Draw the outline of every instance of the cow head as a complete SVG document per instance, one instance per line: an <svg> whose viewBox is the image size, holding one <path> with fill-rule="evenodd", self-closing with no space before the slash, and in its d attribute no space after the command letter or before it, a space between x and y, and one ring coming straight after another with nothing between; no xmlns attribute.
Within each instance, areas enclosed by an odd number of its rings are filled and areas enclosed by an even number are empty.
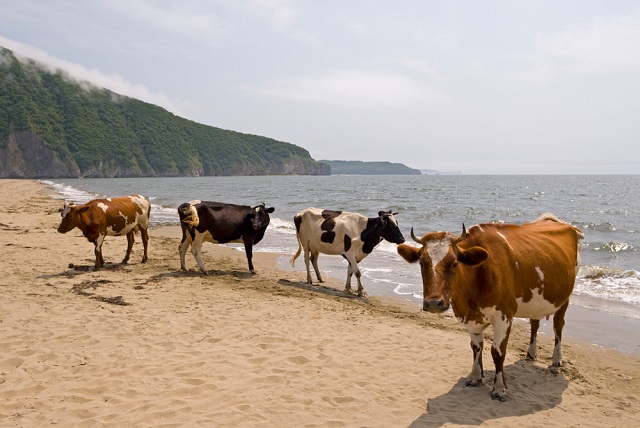
<svg viewBox="0 0 640 428"><path fill-rule="evenodd" d="M77 227L80 221L80 214L88 210L90 208L86 205L82 205L78 207L72 202L65 205L60 211L62 219L60 224L57 230L60 233L66 233Z"/></svg>
<svg viewBox="0 0 640 428"><path fill-rule="evenodd" d="M459 238L447 232L431 232L418 239L411 228L411 237L422 247L416 247L404 244L398 246L397 252L408 262L413 263L419 260L423 284L423 310L430 312L442 312L450 308L451 295L459 282L473 280L465 277L465 269L479 266L488 258L488 252L483 248L475 246L465 249L467 235L463 224L463 231Z"/></svg>
<svg viewBox="0 0 640 428"><path fill-rule="evenodd" d="M274 212L276 208L272 207L266 208L264 203L259 205L254 206L249 214L247 214L247 219L251 224L253 229L257 231L267 227L270 221L270 217L269 214Z"/></svg>
<svg viewBox="0 0 640 428"><path fill-rule="evenodd" d="M379 211L378 214L382 225L382 229L380 235L381 237L390 242L397 244L401 244L405 242L405 239L400 230L397 222L393 216L399 213L393 213L390 211Z"/></svg>

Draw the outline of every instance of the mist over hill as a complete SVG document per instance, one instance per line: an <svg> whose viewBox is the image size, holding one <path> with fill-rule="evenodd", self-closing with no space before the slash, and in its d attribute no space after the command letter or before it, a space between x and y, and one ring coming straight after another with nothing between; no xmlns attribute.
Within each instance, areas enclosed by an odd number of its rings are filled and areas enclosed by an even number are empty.
<svg viewBox="0 0 640 428"><path fill-rule="evenodd" d="M179 117L160 107L73 79L60 70L53 72L35 61L16 57L11 50L0 47L0 178L123 177L167 176L262 175L327 175L331 173L330 166L314 160L306 149L292 144L257 135L245 134L201 124Z"/></svg>

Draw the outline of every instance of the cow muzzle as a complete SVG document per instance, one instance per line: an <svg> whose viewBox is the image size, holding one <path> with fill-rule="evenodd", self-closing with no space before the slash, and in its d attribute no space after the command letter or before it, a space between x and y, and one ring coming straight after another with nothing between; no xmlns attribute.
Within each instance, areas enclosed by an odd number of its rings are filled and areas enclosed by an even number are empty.
<svg viewBox="0 0 640 428"><path fill-rule="evenodd" d="M438 313L446 311L449 307L449 303L444 300L445 299L439 298L441 299L425 299L423 302L423 311L434 313Z"/></svg>

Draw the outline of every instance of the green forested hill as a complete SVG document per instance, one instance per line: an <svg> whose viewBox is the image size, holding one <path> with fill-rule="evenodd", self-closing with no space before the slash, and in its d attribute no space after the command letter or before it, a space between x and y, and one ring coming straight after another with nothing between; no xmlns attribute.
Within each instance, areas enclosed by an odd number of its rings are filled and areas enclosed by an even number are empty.
<svg viewBox="0 0 640 428"><path fill-rule="evenodd" d="M414 169L400 163L394 163L383 161L373 162L357 161L335 160L321 160L319 161L330 165L332 174L372 175L420 175L421 171L417 169Z"/></svg>
<svg viewBox="0 0 640 428"><path fill-rule="evenodd" d="M305 174L330 174L330 166L314 161L307 150L295 145L260 136L239 133L200 124L174 115L163 108L70 79L61 72L51 73L35 62L16 59L11 51L0 47L0 177L100 177L224 175Z"/></svg>

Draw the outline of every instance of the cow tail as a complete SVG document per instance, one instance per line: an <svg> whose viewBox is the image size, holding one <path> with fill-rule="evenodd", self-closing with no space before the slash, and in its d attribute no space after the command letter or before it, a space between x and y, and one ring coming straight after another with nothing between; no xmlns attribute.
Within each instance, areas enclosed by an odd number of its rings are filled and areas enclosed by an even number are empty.
<svg viewBox="0 0 640 428"><path fill-rule="evenodd" d="M293 268L295 261L299 256L301 253L301 244L299 238L298 240L298 244L299 244L298 248L296 252L292 257L290 261Z"/></svg>
<svg viewBox="0 0 640 428"><path fill-rule="evenodd" d="M190 203L184 203L179 206L178 211L181 223L185 225L188 228L193 227L197 227L199 224L199 217L195 206Z"/></svg>
<svg viewBox="0 0 640 428"><path fill-rule="evenodd" d="M294 222L296 226L296 235L298 242L298 248L296 252L292 257L290 261L290 262L293 268L294 266L295 260L298 258L301 253L302 247L300 239L300 234L299 232L301 220L301 216L297 215L294 218Z"/></svg>

